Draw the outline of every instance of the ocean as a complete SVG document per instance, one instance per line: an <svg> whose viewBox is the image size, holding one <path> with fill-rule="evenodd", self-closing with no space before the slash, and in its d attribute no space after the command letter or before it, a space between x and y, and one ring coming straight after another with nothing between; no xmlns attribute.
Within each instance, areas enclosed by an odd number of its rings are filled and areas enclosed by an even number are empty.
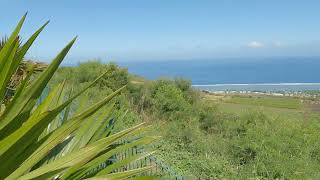
<svg viewBox="0 0 320 180"><path fill-rule="evenodd" d="M191 80L193 85L198 88L215 91L232 90L268 91L287 90L293 91L316 90L320 90L320 57L297 57L291 58L228 58L214 59L192 60L183 60L147 61L137 61L119 62L120 65L128 68L129 72L152 80L165 77L170 78L179 77L183 77Z"/></svg>

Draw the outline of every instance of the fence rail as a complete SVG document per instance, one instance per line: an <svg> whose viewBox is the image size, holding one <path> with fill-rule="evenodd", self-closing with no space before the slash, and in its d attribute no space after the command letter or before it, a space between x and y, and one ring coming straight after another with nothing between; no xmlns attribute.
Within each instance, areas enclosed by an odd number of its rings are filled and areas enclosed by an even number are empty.
<svg viewBox="0 0 320 180"><path fill-rule="evenodd" d="M169 166L164 163L163 161L159 160L156 156L152 155L151 155L147 157L133 162L128 164L123 167L116 170L115 171L115 172L119 172L132 169L139 168L147 166L153 166L153 168L148 171L144 173L144 175L157 176L165 177L170 179L181 180L185 180L185 177L184 177L175 171ZM130 148L123 152L119 154L117 154L110 160L114 162L123 160L128 157L145 152L145 149L142 147L137 146ZM129 143L127 140L122 140L120 143L122 144Z"/></svg>

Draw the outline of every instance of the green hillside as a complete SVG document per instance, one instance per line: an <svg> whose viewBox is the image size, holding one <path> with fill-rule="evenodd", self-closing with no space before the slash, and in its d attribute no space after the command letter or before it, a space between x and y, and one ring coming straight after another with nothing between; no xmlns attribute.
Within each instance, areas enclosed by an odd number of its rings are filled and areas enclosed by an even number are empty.
<svg viewBox="0 0 320 180"><path fill-rule="evenodd" d="M89 92L91 99L99 99L101 95L109 93L124 84L129 83L126 92L117 98L117 104L122 105L116 111L120 113L129 108L126 118L114 128L119 129L125 128L143 121L152 125L151 134L162 136L161 140L153 146L157 149L156 156L177 172L189 178L196 177L207 179L211 178L234 179L290 179L294 178L303 179L312 179L319 176L320 161L319 157L320 151L320 144L318 138L320 134L320 118L318 114L310 110L300 99L288 97L280 97L262 96L258 97L242 96L227 96L219 97L202 93L191 88L191 82L182 78L172 79L160 79L153 82L128 73L127 69L121 68L114 64L102 64L96 61L87 62L74 67L65 67L60 69L51 84L67 79L68 84L80 87L96 77L101 71L110 70L102 79L101 83L97 83Z"/></svg>

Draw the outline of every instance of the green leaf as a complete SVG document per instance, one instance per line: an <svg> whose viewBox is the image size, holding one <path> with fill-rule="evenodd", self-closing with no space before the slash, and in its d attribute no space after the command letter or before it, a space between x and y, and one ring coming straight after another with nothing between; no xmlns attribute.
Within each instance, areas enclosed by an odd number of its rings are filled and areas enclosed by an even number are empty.
<svg viewBox="0 0 320 180"><path fill-rule="evenodd" d="M116 162L117 163L112 164L108 166L104 169L100 171L97 175L97 176L111 173L114 169L117 169L132 162L145 158L153 154L154 154L154 152L151 152L147 153L143 153L135 155L132 156Z"/></svg>
<svg viewBox="0 0 320 180"><path fill-rule="evenodd" d="M138 133L142 130L143 124L143 123L128 129L124 130L109 137L104 138L83 148L69 154L68 155L54 161L35 170L30 172L23 176L22 175L22 179L30 179L38 177L47 173L52 173L50 172L55 171L64 168L70 167L77 164L82 162L83 161L88 161L104 150L109 146L114 143L118 140L126 136L134 135L134 134ZM20 176L10 176L10 180L15 178Z"/></svg>
<svg viewBox="0 0 320 180"><path fill-rule="evenodd" d="M83 170L75 176L73 177L79 179L84 177L84 175L90 172L96 168L114 155L117 154L122 153L126 150L132 148L136 146L145 145L149 144L159 138L157 137L147 136L127 144L121 145L99 156L82 167L85 170Z"/></svg>
<svg viewBox="0 0 320 180"><path fill-rule="evenodd" d="M31 111L34 105L35 101L41 94L46 85L51 78L61 62L64 58L72 46L76 39L75 37L57 56L52 62L46 70L40 75L38 79L33 82L28 88L24 89L20 97L16 100L16 104L14 104L12 108L7 111L2 115L2 119L0 122L0 140L4 138L7 134L11 133L18 128L20 124L14 124L9 127L3 131L4 128L12 121L22 112L26 112ZM23 123L25 121L22 119L19 123Z"/></svg>
<svg viewBox="0 0 320 180"><path fill-rule="evenodd" d="M62 179L82 179L90 172L114 155L122 154L124 150L138 146L142 146L152 142L156 137L145 137L134 140L126 144L119 144L124 138L133 139L141 136L141 133L146 130L144 123L138 125L119 132L113 135L109 135L114 123L107 127L108 121L113 114L113 108L114 104L105 109L100 109L104 106L109 103L112 98L120 93L126 87L124 86L89 107L83 106L69 119L69 114L71 103L93 85L109 71L104 73L83 89L74 95L70 95L65 101L65 82L55 87L44 100L38 105L38 100L46 86L73 45L76 38L69 42L58 54L44 71L33 79L32 73L34 66L21 83L16 90L13 97L2 106L2 103L6 96L7 87L29 49L48 23L48 21L42 26L21 46L19 33L27 15L24 15L13 32L0 51L0 99L1 105L0 120L0 179L7 179L11 180L22 179L52 179L58 176ZM146 157L152 153L141 153L117 162L100 171L100 174L108 174L98 178L105 178L116 179L134 176L146 170L144 168L121 173L109 174L113 170L131 162ZM60 117L57 116L63 112L65 112L62 122Z"/></svg>
<svg viewBox="0 0 320 180"><path fill-rule="evenodd" d="M20 84L16 90L16 91L11 101L6 107L6 111L7 111L13 107L16 102L16 101L21 94L21 92L22 92L25 87L26 89L27 84L31 77L33 72L33 68L31 68L26 77ZM0 117L1 119L1 115Z"/></svg>
<svg viewBox="0 0 320 180"><path fill-rule="evenodd" d="M145 167L132 170L117 173L113 173L111 174L98 176L86 179L87 180L115 180L122 179L134 176L135 175L142 174L140 173L146 172L154 168L154 166L147 166L149 167Z"/></svg>
<svg viewBox="0 0 320 180"><path fill-rule="evenodd" d="M95 132L92 138L91 138L89 143L94 142L99 139L104 138L102 137L107 137L104 134L105 131L111 131L112 127L113 129L113 125L112 123L110 128L109 126L110 124L113 119L109 119L111 118L109 117L105 119L107 120L103 122L100 126ZM108 127L106 130L107 125ZM113 105L112 107L114 107Z"/></svg>
<svg viewBox="0 0 320 180"><path fill-rule="evenodd" d="M55 117L67 106L76 98L97 82L105 74L103 74L85 88L58 107L51 111L47 111L43 113L33 113L30 120L27 120L23 126L0 142L0 159L9 159L15 151L10 151L10 148L14 149L18 147L25 147L36 138L40 135L40 134ZM52 133L51 137L33 154L36 158L32 159L29 158L27 161L32 161L28 162L19 168L19 171L15 172L13 176L17 177L23 173L34 165L41 160L48 151L52 149L58 144L72 132L80 126L81 121L77 122L78 119L83 120L92 114L100 108L106 103L111 100L111 98L118 94L121 90L121 89L111 94L82 113L73 118L61 127ZM51 96L46 98L46 102L43 106L47 107L48 106L47 102L53 100L54 94ZM0 163L0 171L2 167ZM65 131L69 132L67 135Z"/></svg>
<svg viewBox="0 0 320 180"><path fill-rule="evenodd" d="M0 74L0 83L0 87L2 87L0 90L0 99L2 99L5 93L5 89L1 89L6 87L5 85L9 82L11 77L17 69L20 63L21 63L24 56L27 52L35 40L41 32L49 22L50 21L48 21L28 39L26 43L20 48L19 47L19 42L17 38L16 41L16 46L18 47L10 52L15 54L13 56L11 59L9 55L9 57L4 66Z"/></svg>
<svg viewBox="0 0 320 180"><path fill-rule="evenodd" d="M15 40L16 40L19 33L25 20L27 14L25 14L21 19L15 29L12 33L11 35L3 47L0 52L0 72L2 72L2 70L6 62L8 56L11 54L11 50L10 50L13 46Z"/></svg>
<svg viewBox="0 0 320 180"><path fill-rule="evenodd" d="M109 114L113 108L113 105L106 110L107 111L102 112L101 111L99 116L93 116L87 119L81 126L76 133L72 141L73 141L74 144L72 148L70 148L71 152L73 149L78 149L83 147L88 144L88 143L96 131L103 122L104 122L105 118L109 116Z"/></svg>
<svg viewBox="0 0 320 180"><path fill-rule="evenodd" d="M48 107L52 102L56 94L58 93L60 85L58 85L41 104L37 108L23 126L21 127L16 131L5 138L4 140L0 141L0 156L2 159L2 155L11 147L16 143L19 141L23 142L19 146L20 148L18 152L16 151L13 153L18 154L19 154L19 151L23 151L24 147L28 146L31 141L32 143L33 138L37 138L39 137L34 135L36 134L32 134L32 137L26 137L24 138L28 140L27 141L23 141L23 137L31 131L33 127L36 127L41 121L45 121L45 120L50 122L50 119L40 118L38 117L48 117L49 114L53 114L48 111ZM37 134L42 133L42 129L37 129L37 132L33 132Z"/></svg>
<svg viewBox="0 0 320 180"><path fill-rule="evenodd" d="M39 35L48 24L50 22L48 21L45 23L33 34L32 35L26 42L25 44L21 46L21 47L18 51L16 59L18 59L18 60L15 67L17 67L27 52Z"/></svg>
<svg viewBox="0 0 320 180"><path fill-rule="evenodd" d="M3 68L2 66L2 71L0 73L0 100L4 99L5 94L8 82L10 80L11 76L11 74L8 74L11 72L10 69L14 60L14 58L16 54L19 44L17 38L12 45L13 47L13 48L9 50L11 50L6 62L5 61Z"/></svg>

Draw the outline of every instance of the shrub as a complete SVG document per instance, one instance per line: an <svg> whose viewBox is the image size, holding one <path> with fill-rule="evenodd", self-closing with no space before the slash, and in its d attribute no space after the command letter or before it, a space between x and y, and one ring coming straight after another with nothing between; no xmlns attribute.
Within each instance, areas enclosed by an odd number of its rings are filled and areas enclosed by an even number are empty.
<svg viewBox="0 0 320 180"><path fill-rule="evenodd" d="M174 79L174 82L177 87L178 88L183 92L185 92L189 90L190 90L191 86L191 81L180 77L178 77Z"/></svg>
<svg viewBox="0 0 320 180"><path fill-rule="evenodd" d="M59 70L56 75L55 81L58 82L64 79L60 79L67 77L69 82L77 85L79 84L88 83L93 81L103 73L105 73L103 77L101 77L100 81L93 85L101 89L109 89L114 91L125 85L129 83L128 77L128 73L127 69L120 67L114 63L103 64L98 60L88 60L90 61L80 63L77 67L64 67Z"/></svg>
<svg viewBox="0 0 320 180"><path fill-rule="evenodd" d="M167 114L167 115L173 112L177 112L185 110L187 108L188 104L185 100L183 96L182 91L172 84L170 83L165 83L161 81L160 80L159 84L156 84L156 89L154 92L152 102L154 106L154 109L160 113L161 114Z"/></svg>

